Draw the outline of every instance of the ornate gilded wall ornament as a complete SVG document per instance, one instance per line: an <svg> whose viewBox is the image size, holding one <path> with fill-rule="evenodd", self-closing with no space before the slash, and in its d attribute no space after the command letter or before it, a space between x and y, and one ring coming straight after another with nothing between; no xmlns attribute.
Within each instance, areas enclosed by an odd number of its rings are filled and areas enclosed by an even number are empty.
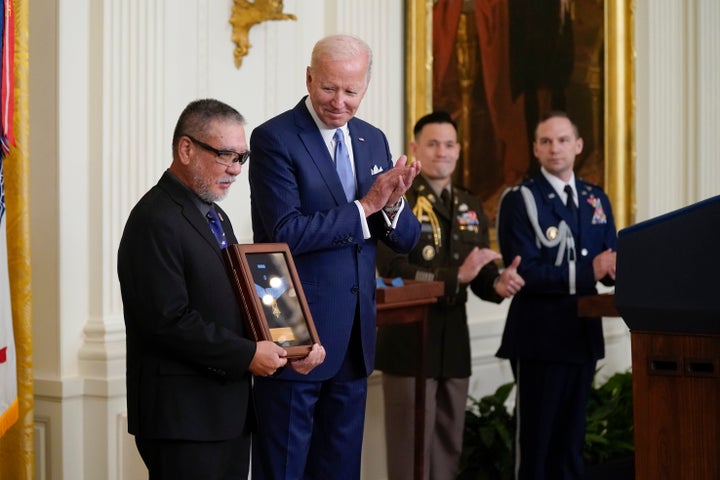
<svg viewBox="0 0 720 480"><path fill-rule="evenodd" d="M253 2L246 0L233 0L232 14L229 21L233 28L232 39L236 46L234 52L235 64L238 69L241 66L243 57L247 55L251 46L249 39L249 31L252 26L265 21L274 20L297 20L296 15L283 13L283 0L256 0Z"/></svg>

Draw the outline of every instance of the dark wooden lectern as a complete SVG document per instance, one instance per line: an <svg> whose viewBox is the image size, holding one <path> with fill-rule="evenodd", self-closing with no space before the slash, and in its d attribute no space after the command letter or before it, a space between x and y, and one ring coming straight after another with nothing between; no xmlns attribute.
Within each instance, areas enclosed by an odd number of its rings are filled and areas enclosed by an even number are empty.
<svg viewBox="0 0 720 480"><path fill-rule="evenodd" d="M718 452L720 441L720 299L717 276L720 265L720 196L708 200L620 231L617 258L616 306L631 331L633 380L636 478L640 480L672 479L715 480L720 478L720 456Z"/></svg>
<svg viewBox="0 0 720 480"><path fill-rule="evenodd" d="M615 298L613 294L608 293L603 294L580 296L578 298L578 315L582 317L619 317L620 315L615 304Z"/></svg>
<svg viewBox="0 0 720 480"><path fill-rule="evenodd" d="M437 297L444 295L444 282L423 282L404 280L405 286L378 288L376 292L377 312L377 325L408 324L415 323L417 327L418 341L416 364L415 402L414 475L415 479L423 480L424 476L425 396L425 355L427 339L427 320L428 306L437 302Z"/></svg>

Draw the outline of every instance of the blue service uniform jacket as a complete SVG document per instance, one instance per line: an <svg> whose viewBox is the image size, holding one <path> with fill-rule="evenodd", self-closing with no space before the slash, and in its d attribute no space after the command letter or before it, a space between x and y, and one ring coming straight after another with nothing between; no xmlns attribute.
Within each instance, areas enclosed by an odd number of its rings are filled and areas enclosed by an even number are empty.
<svg viewBox="0 0 720 480"><path fill-rule="evenodd" d="M569 210L543 175L539 174L523 184L532 194L536 206L539 231L549 239L556 235L560 222L565 221L570 225L575 241L576 270L575 274L576 294L569 293L571 281L569 255L567 250L559 265L555 265L559 247L545 247L536 236L519 186L511 188L501 200L498 222L498 239L504 262L507 266L517 254L523 257L517 271L525 280L525 286L513 299L510 306L498 356L502 358L584 363L604 357L604 347L601 318L579 318L577 312L577 296L597 293L592 263L595 256L607 249L616 249L617 237L611 206L607 196L598 186L576 179L579 202L577 223L572 217ZM609 278L602 283L612 284Z"/></svg>

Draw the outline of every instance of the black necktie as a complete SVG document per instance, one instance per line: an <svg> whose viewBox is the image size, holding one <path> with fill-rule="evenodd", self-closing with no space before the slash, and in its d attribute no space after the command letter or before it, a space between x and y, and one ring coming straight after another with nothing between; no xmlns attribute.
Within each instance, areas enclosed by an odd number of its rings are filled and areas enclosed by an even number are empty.
<svg viewBox="0 0 720 480"><path fill-rule="evenodd" d="M221 249L227 248L227 240L219 218L217 213L212 206L206 215L212 232L214 235Z"/></svg>
<svg viewBox="0 0 720 480"><path fill-rule="evenodd" d="M568 183L564 188L565 193L567 194L566 205L570 211L574 219L577 219L577 207L574 200L573 189Z"/></svg>
<svg viewBox="0 0 720 480"><path fill-rule="evenodd" d="M450 211L452 210L451 196L449 190L447 189L443 189L441 193L441 199L447 210Z"/></svg>

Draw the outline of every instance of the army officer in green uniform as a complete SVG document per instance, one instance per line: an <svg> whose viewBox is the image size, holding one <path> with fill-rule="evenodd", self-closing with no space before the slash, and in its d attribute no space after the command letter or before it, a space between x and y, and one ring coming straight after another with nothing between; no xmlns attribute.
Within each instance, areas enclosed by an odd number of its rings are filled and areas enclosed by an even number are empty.
<svg viewBox="0 0 720 480"><path fill-rule="evenodd" d="M409 255L396 254L387 248L378 248L378 273L384 277L399 277L416 280L445 282L445 295L430 307L428 335L425 466L426 477L434 480L455 479L462 446L462 438L471 367L470 345L466 311L467 291L468 287L480 298L497 303L515 294L525 283L517 273L518 258L500 274L494 261L501 256L489 248L488 222L479 199L469 191L452 183L452 177L460 152L456 126L448 113L434 112L421 118L414 127L414 140L410 145L410 153L422 163L422 171L406 194L408 204L422 224L420 241ZM383 372L385 423L389 480L411 479L413 474L414 389L416 332L414 325L392 325L378 328L376 367Z"/></svg>

